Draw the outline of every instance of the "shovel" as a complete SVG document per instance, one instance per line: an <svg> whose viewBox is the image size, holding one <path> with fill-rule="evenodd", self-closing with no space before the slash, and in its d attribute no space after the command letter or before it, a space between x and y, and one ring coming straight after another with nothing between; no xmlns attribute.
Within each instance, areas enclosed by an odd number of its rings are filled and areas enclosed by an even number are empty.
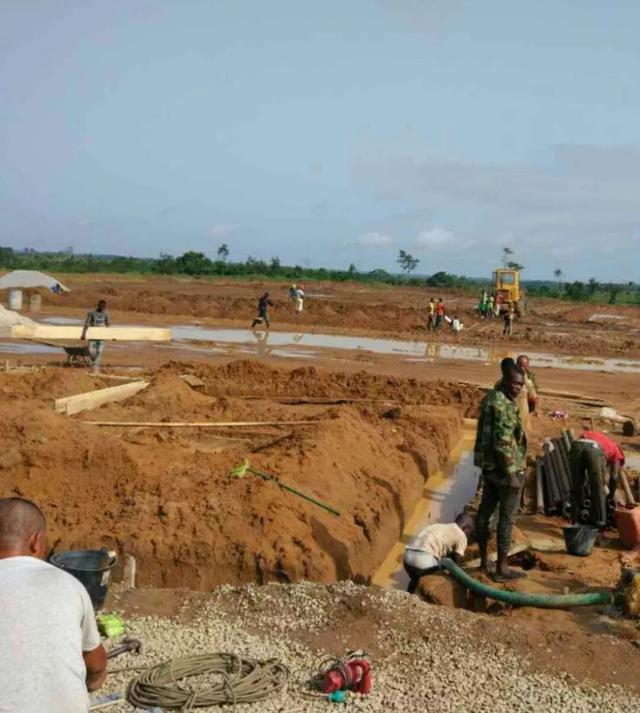
<svg viewBox="0 0 640 713"><path fill-rule="evenodd" d="M230 474L232 478L243 478L249 473L257 476L267 481L271 481L275 483L282 489L300 497L306 500L336 516L340 516L339 512L330 506L318 500L313 497L303 493L280 481L277 477L263 472L253 468L247 458L243 463L232 470Z"/></svg>

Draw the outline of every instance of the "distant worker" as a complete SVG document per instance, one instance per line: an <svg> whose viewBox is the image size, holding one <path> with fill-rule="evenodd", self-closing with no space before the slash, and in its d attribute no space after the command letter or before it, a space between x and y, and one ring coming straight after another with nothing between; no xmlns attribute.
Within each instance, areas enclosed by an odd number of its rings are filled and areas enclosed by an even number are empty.
<svg viewBox="0 0 640 713"><path fill-rule="evenodd" d="M516 362L517 366L522 370L527 378L532 382L536 392L538 392L539 388L536 376L530 369L530 361L527 355L522 354L517 357Z"/></svg>
<svg viewBox="0 0 640 713"><path fill-rule="evenodd" d="M490 319L494 317L494 309L495 299L493 294L492 294L488 296L487 311L487 315Z"/></svg>
<svg viewBox="0 0 640 713"><path fill-rule="evenodd" d="M0 710L18 713L44 712L51 713L87 713L89 704L88 691L98 690L107 676L107 659L97 628L92 603L84 586L70 574L44 561L46 550L45 520L39 508L29 500L12 497L0 500L0 622L2 688Z"/></svg>
<svg viewBox="0 0 640 713"><path fill-rule="evenodd" d="M274 304L269 298L269 293L265 292L259 300L258 303L258 316L253 321L251 329L254 329L258 324L262 324L264 322L267 329L270 327L270 324L268 312L268 308Z"/></svg>
<svg viewBox="0 0 640 713"><path fill-rule="evenodd" d="M572 521L602 527L613 522L613 512L615 508L615 494L619 480L621 470L625 462L625 456L618 444L603 433L595 431L586 431L572 443L569 456L572 488L571 498L572 506Z"/></svg>
<svg viewBox="0 0 640 713"><path fill-rule="evenodd" d="M441 560L447 556L460 565L467 547L468 539L473 535L473 520L471 516L465 514L461 514L456 517L455 522L450 524L434 524L426 527L410 540L405 549L403 564L405 570L409 576L410 582L407 591L414 594L421 577L439 570Z"/></svg>
<svg viewBox="0 0 640 713"><path fill-rule="evenodd" d="M294 284L292 284L288 291L289 297L292 302L295 302L296 296L297 286L294 282Z"/></svg>
<svg viewBox="0 0 640 713"><path fill-rule="evenodd" d="M482 496L475 522L475 530L480 552L482 570L489 571L488 552L489 524L495 509L499 507L497 534L497 566L495 572L490 572L496 581L509 581L526 575L510 569L507 562L514 520L520 503L525 476L525 462L527 443L526 435L521 423L517 402L518 397L524 386L525 375L515 366L506 365L504 375L498 388L491 389L481 403L474 452L474 464L482 470Z"/></svg>
<svg viewBox="0 0 640 713"><path fill-rule="evenodd" d="M495 299L494 313L497 318L502 314L504 298L502 294L498 293Z"/></svg>
<svg viewBox="0 0 640 713"><path fill-rule="evenodd" d="M427 325L428 331L434 331L436 328L436 305L435 300L432 296L428 305L428 318Z"/></svg>
<svg viewBox="0 0 640 713"><path fill-rule="evenodd" d="M481 318L485 318L487 316L488 298L486 290L482 290L478 306L478 312Z"/></svg>
<svg viewBox="0 0 640 713"><path fill-rule="evenodd" d="M107 304L105 300L101 299L98 303L96 309L88 313L84 324L81 336L81 340L85 340L88 328L91 327L110 327L110 317L106 310ZM105 343L105 340L89 340L89 348L94 369L98 371L100 367Z"/></svg>
<svg viewBox="0 0 640 713"><path fill-rule="evenodd" d="M299 285L296 289L294 298L295 312L299 314L303 312L305 295L304 292L304 285Z"/></svg>
<svg viewBox="0 0 640 713"><path fill-rule="evenodd" d="M513 331L513 323L515 319L515 311L512 305L509 304L503 315L504 323L503 336L511 336Z"/></svg>
<svg viewBox="0 0 640 713"><path fill-rule="evenodd" d="M61 285L57 282L51 287L51 292L54 294L60 294L62 293L62 289Z"/></svg>
<svg viewBox="0 0 640 713"><path fill-rule="evenodd" d="M436 307L436 323L435 328L438 329L442 326L445 318L445 306L442 298L439 298L438 303Z"/></svg>

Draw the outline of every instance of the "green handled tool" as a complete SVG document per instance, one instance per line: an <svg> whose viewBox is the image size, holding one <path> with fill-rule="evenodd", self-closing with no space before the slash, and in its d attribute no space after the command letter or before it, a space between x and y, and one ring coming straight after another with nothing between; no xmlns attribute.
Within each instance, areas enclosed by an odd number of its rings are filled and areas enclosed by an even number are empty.
<svg viewBox="0 0 640 713"><path fill-rule="evenodd" d="M339 512L330 506L318 500L313 497L303 493L280 481L277 477L263 472L253 468L247 458L243 463L232 470L230 474L232 478L243 478L249 473L257 476L265 480L274 482L282 489L294 494L316 505L336 516L340 516Z"/></svg>

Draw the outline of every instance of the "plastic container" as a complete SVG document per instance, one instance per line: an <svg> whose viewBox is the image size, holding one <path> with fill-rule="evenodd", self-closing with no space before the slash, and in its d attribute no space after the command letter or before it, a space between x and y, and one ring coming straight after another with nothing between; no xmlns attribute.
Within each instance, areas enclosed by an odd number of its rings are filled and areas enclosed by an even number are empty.
<svg viewBox="0 0 640 713"><path fill-rule="evenodd" d="M42 296L38 293L34 293L30 296L29 303L29 312L38 312L41 310L42 302Z"/></svg>
<svg viewBox="0 0 640 713"><path fill-rule="evenodd" d="M628 548L633 548L640 544L640 505L631 509L621 508L616 508L614 514L621 541Z"/></svg>
<svg viewBox="0 0 640 713"><path fill-rule="evenodd" d="M23 295L22 290L16 289L11 289L8 293L8 309L16 311L22 309L22 301Z"/></svg>
<svg viewBox="0 0 640 713"><path fill-rule="evenodd" d="M563 527L563 531L567 553L576 556L584 557L590 555L596 540L599 533L599 529L588 525L571 525Z"/></svg>
<svg viewBox="0 0 640 713"><path fill-rule="evenodd" d="M53 554L50 558L50 563L74 576L84 585L88 592L95 610L103 605L107 595L113 567L117 564L117 556L114 552L110 552L105 549L99 550L75 550Z"/></svg>

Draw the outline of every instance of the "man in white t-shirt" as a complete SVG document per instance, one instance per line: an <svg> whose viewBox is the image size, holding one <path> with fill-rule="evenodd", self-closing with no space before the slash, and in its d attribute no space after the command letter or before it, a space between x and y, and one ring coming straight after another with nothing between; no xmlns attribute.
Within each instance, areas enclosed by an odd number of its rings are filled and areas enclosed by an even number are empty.
<svg viewBox="0 0 640 713"><path fill-rule="evenodd" d="M87 713L89 704L88 692L99 688L105 680L107 663L105 650L101 644L89 595L83 585L71 575L43 561L46 549L44 516L35 503L21 498L0 499L0 689L0 713Z"/></svg>
<svg viewBox="0 0 640 713"><path fill-rule="evenodd" d="M461 514L456 517L455 522L450 524L435 524L427 526L406 544L403 564L405 570L409 576L410 582L407 591L414 594L421 576L437 571L440 567L440 560L446 557L453 559L456 563L460 563L467 547L468 540L473 532L473 519L465 514Z"/></svg>

